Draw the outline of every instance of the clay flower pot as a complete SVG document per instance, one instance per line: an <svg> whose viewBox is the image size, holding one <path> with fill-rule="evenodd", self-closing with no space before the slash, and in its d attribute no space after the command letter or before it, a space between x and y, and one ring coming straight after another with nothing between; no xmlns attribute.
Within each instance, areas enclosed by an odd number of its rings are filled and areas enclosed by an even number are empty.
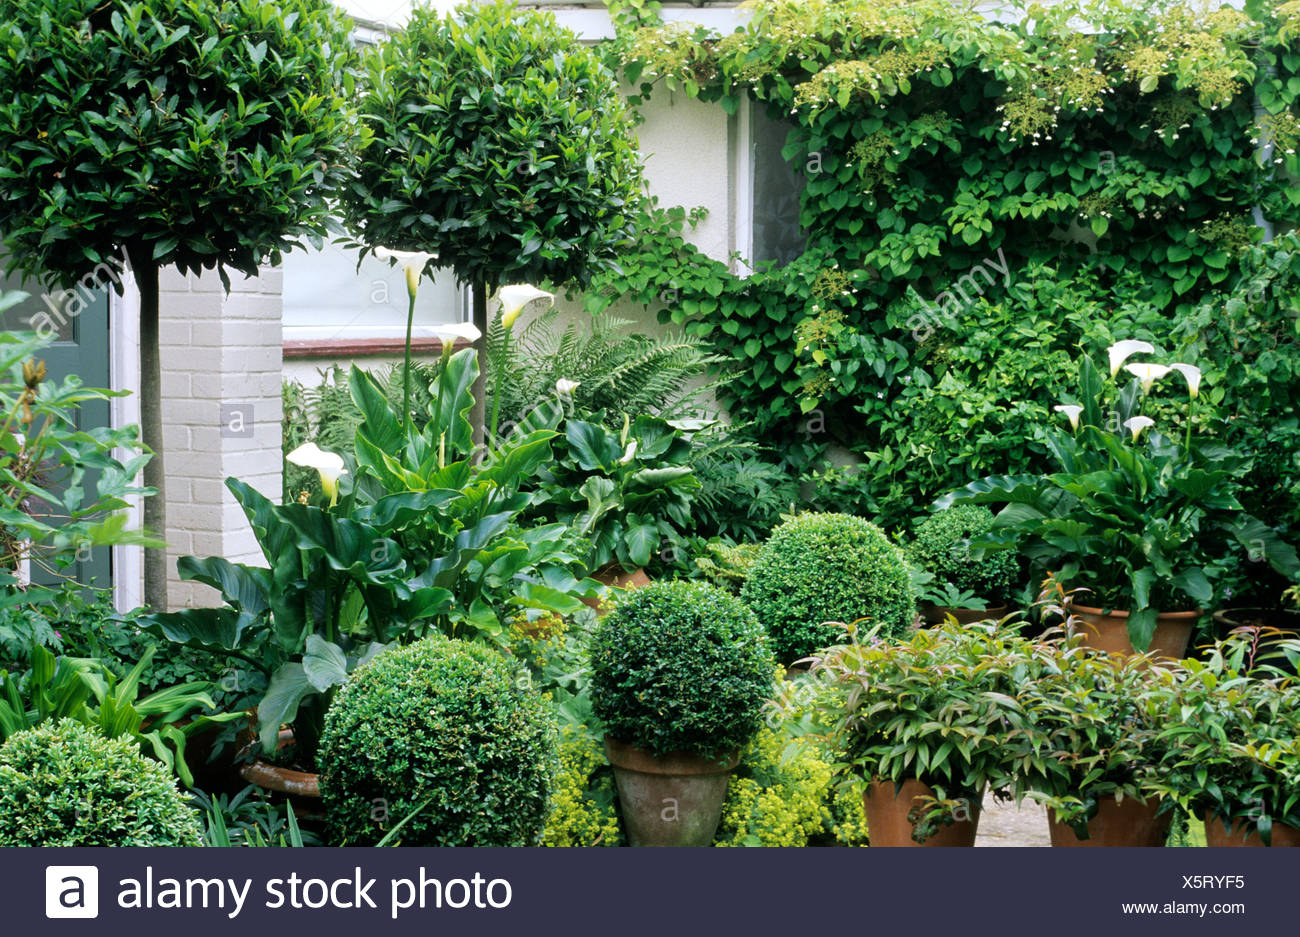
<svg viewBox="0 0 1300 937"><path fill-rule="evenodd" d="M735 752L722 761L707 759L690 753L671 753L657 757L644 750L606 736L606 755L613 768L625 830L630 846L711 846L720 821L731 772L739 762L739 751Z"/></svg>
<svg viewBox="0 0 1300 937"><path fill-rule="evenodd" d="M592 573L592 578L611 588L623 590L642 588L652 582L642 567L628 573L616 562L604 566ZM600 613L600 600L592 598L583 598L579 600Z"/></svg>
<svg viewBox="0 0 1300 937"><path fill-rule="evenodd" d="M238 772L245 781L265 791L282 794L293 801L296 814L300 817L313 817L322 815L320 809L319 774L312 772L305 772L279 766L259 759L241 767ZM293 730L287 728L281 730L278 737L277 749L282 749L292 745L294 740ZM249 731L244 734L246 743L240 752L248 752L258 744L255 736Z"/></svg>
<svg viewBox="0 0 1300 937"><path fill-rule="evenodd" d="M1236 820L1230 832L1221 818L1207 811L1204 816L1206 832L1206 843L1208 847L1261 847L1265 845L1255 829L1254 824ZM1279 823L1274 823L1271 832L1271 847L1300 847L1300 829Z"/></svg>
<svg viewBox="0 0 1300 937"><path fill-rule="evenodd" d="M1258 631L1258 641L1262 652L1273 650L1278 641L1300 639L1300 611L1254 608L1233 608L1215 611L1213 617L1218 638L1223 638L1240 629L1253 629ZM1281 658L1270 661L1272 665L1290 673L1295 674L1295 667Z"/></svg>
<svg viewBox="0 0 1300 937"><path fill-rule="evenodd" d="M974 845L982 804L976 799L970 803L969 818L960 818L950 825L941 826L921 844L912 840L913 826L908 819L909 812L916 806L915 798L934 795L934 790L917 779L904 780L897 790L894 782L877 780L870 781L864 796L864 803L869 839L871 847L882 846L905 847L923 846L930 847L970 847Z"/></svg>
<svg viewBox="0 0 1300 937"><path fill-rule="evenodd" d="M1070 826L1059 822L1049 814L1050 839L1052 847L1163 847L1167 839L1173 814L1156 815L1160 805L1158 800L1150 798L1144 803L1132 797L1126 797L1121 803L1111 796L1100 801L1097 814L1088 822L1088 839L1081 841Z"/></svg>
<svg viewBox="0 0 1300 937"><path fill-rule="evenodd" d="M1004 605L980 609L970 609L941 606L926 602L921 604L920 610L924 625L929 626L943 623L950 614L960 624L964 625L989 620L1000 620L1008 614L1010 610L1009 606Z"/></svg>
<svg viewBox="0 0 1300 937"><path fill-rule="evenodd" d="M1105 614L1101 608L1075 605L1072 610L1083 623L1079 631L1088 647L1114 654L1132 655L1138 653L1130 641L1127 628L1129 612L1116 610ZM1160 658L1179 659L1184 657L1195 625L1203 613L1199 610L1159 613L1155 632L1148 650Z"/></svg>

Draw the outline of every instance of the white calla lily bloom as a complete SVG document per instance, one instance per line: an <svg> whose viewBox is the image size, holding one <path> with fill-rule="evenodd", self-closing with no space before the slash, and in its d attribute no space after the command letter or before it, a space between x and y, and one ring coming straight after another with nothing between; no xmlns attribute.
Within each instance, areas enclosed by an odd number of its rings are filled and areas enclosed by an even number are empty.
<svg viewBox="0 0 1300 937"><path fill-rule="evenodd" d="M1190 397L1194 399L1198 397L1202 374L1201 370L1196 366L1183 363L1170 364L1170 370L1176 371L1183 375L1187 382Z"/></svg>
<svg viewBox="0 0 1300 937"><path fill-rule="evenodd" d="M478 328L471 323L445 323L432 327L433 335L443 341L443 350L444 356L450 354L456 340L463 339L472 344L482 336Z"/></svg>
<svg viewBox="0 0 1300 937"><path fill-rule="evenodd" d="M543 298L548 300L548 306L554 303L554 294L528 284L517 284L501 287L498 294L501 305L502 323L504 328L510 329L524 307L533 302Z"/></svg>
<svg viewBox="0 0 1300 937"><path fill-rule="evenodd" d="M1144 393L1149 392L1154 382L1168 374L1172 369L1166 366L1147 363L1128 364L1123 367L1127 372L1138 378Z"/></svg>
<svg viewBox="0 0 1300 937"><path fill-rule="evenodd" d="M399 251L383 247L374 247L373 254L378 260L396 260L403 267L409 296L414 299L417 291L419 282L428 263L438 258L438 252Z"/></svg>
<svg viewBox="0 0 1300 937"><path fill-rule="evenodd" d="M331 508L338 503L338 481L340 476L347 473L344 461L338 454L320 449L315 443L308 442L296 448L286 456L287 460L294 464L317 470L320 476L322 488L330 498Z"/></svg>
<svg viewBox="0 0 1300 937"><path fill-rule="evenodd" d="M1114 378L1125 361L1135 353L1154 353L1155 349L1150 343L1139 340L1124 340L1111 345L1108 349L1108 353L1111 377Z"/></svg>
<svg viewBox="0 0 1300 937"><path fill-rule="evenodd" d="M1076 405L1056 405L1054 410L1067 416L1073 429L1077 430L1079 426L1079 422L1083 407Z"/></svg>
<svg viewBox="0 0 1300 937"><path fill-rule="evenodd" d="M631 440L627 445L624 454L619 460L620 464L627 464L631 462L636 453L638 444L636 440Z"/></svg>
<svg viewBox="0 0 1300 937"><path fill-rule="evenodd" d="M1137 416L1123 422L1123 426L1131 432L1133 441L1137 441L1141 431L1154 425L1155 421L1149 417L1143 416Z"/></svg>
<svg viewBox="0 0 1300 937"><path fill-rule="evenodd" d="M574 381L566 379L560 379L556 381L555 387L557 394L562 397L571 398L576 389L580 386L581 382Z"/></svg>

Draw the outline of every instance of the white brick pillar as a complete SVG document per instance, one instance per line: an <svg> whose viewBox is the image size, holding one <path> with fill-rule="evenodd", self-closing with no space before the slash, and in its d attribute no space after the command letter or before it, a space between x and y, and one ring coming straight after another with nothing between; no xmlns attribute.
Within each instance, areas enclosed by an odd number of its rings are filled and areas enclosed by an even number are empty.
<svg viewBox="0 0 1300 937"><path fill-rule="evenodd" d="M168 531L169 600L172 608L219 603L218 593L205 586L179 581L175 562L182 555L223 556L230 561L265 565L246 518L225 484L226 477L238 477L278 503L281 496L282 271L269 269L252 279L233 272L228 296L215 272L183 276L173 269L162 271L160 286L160 327Z"/></svg>

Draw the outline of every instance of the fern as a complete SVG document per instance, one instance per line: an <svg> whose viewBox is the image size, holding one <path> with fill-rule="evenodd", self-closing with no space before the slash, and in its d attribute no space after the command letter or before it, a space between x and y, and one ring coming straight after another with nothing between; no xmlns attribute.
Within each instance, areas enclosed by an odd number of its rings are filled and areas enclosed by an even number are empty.
<svg viewBox="0 0 1300 937"><path fill-rule="evenodd" d="M708 378L708 372L729 360L710 353L703 339L680 334L653 336L623 333L632 322L605 316L594 318L586 329L573 322L561 330L556 329L557 310L552 308L539 315L513 337L501 362L505 334L498 318L490 325L486 338L489 360L502 363L490 377L490 393L500 394L502 419L516 421L543 400L554 396L556 380L565 379L580 382L573 401L576 410L602 414L610 426L620 425L623 415L652 414L671 419L700 415L704 409L701 399L726 382Z"/></svg>

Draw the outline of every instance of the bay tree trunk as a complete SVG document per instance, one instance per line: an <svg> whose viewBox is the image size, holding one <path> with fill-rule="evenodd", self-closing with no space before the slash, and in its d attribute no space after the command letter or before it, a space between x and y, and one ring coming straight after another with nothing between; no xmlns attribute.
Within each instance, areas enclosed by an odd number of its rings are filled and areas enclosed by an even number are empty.
<svg viewBox="0 0 1300 937"><path fill-rule="evenodd" d="M157 490L155 494L143 499L143 526L162 540L167 539L166 507L159 330L159 269L147 244L128 248L128 255L140 295L140 401L142 442L154 453L144 469L144 484ZM144 602L155 611L166 611L168 607L167 586L167 556L165 548L147 548L144 552Z"/></svg>
<svg viewBox="0 0 1300 937"><path fill-rule="evenodd" d="M473 427L473 444L475 448L474 461L480 461L484 454L482 447L485 439L487 382L488 363L486 345L488 327L487 314L487 285L482 282L475 282L472 286L473 310L473 325L478 329L480 336L476 343L479 374L472 388L473 402L471 413L471 420Z"/></svg>

